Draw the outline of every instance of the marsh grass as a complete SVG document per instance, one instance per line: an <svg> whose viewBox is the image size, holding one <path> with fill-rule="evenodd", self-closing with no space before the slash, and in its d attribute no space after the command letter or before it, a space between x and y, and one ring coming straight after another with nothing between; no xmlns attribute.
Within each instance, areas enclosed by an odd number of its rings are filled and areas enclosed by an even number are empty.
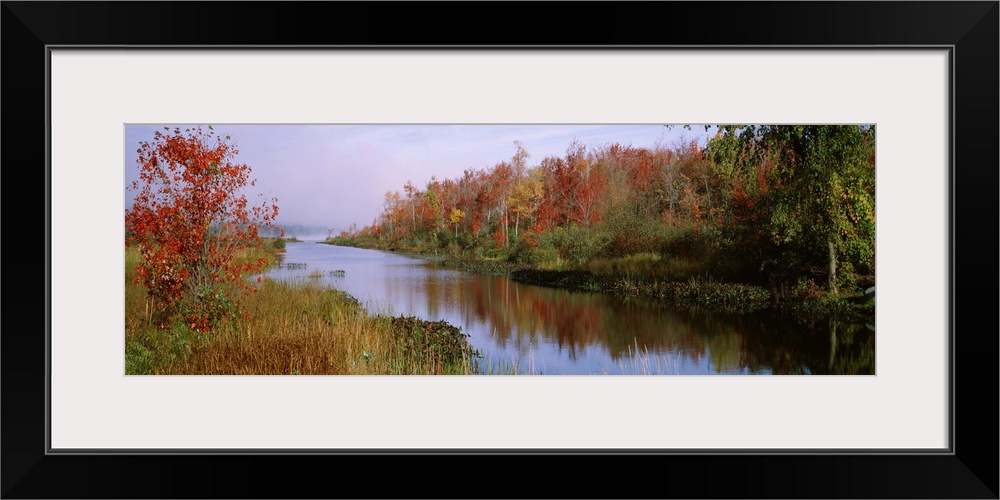
<svg viewBox="0 0 1000 500"><path fill-rule="evenodd" d="M276 264L281 257L273 248L266 244L261 247L245 247L235 250L234 257L238 263L247 263L255 261L261 258L267 259L264 267L268 268Z"/></svg>
<svg viewBox="0 0 1000 500"><path fill-rule="evenodd" d="M313 280L290 282L268 280L240 301L243 314L208 333L192 331L180 323L161 330L152 324L145 287L134 283L134 270L140 255L133 249L126 249L125 322L125 368L127 374L221 374L244 375L299 374L473 374L479 371L477 355L457 328L444 324L370 314L358 301L346 293L321 286Z"/></svg>
<svg viewBox="0 0 1000 500"><path fill-rule="evenodd" d="M690 279L686 281L645 281L625 279L619 279L614 281L610 288L612 292L627 296L643 296L663 300L672 304L694 310L714 310L726 312L745 313L767 308L772 304L772 294L766 289L758 286L734 283L723 283L700 279Z"/></svg>
<svg viewBox="0 0 1000 500"><path fill-rule="evenodd" d="M494 359L490 356L486 356L479 365L479 369L477 373L487 375L555 375L557 373L546 370L537 366L532 353L527 360L523 360L515 358L507 359Z"/></svg>

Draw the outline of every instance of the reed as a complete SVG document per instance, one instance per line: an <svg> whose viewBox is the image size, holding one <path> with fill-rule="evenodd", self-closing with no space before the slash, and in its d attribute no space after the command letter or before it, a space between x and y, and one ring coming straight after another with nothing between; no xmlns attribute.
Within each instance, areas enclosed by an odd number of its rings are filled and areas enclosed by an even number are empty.
<svg viewBox="0 0 1000 500"><path fill-rule="evenodd" d="M639 347L637 340L633 346L629 346L628 353L626 357L619 358L618 363L619 373L627 375L676 375L680 373L678 358L669 356L665 354L661 355L651 354L645 346Z"/></svg>
<svg viewBox="0 0 1000 500"><path fill-rule="evenodd" d="M519 360L515 359L507 360L494 360L491 356L487 356L481 366L480 374L491 375L518 375L522 374Z"/></svg>

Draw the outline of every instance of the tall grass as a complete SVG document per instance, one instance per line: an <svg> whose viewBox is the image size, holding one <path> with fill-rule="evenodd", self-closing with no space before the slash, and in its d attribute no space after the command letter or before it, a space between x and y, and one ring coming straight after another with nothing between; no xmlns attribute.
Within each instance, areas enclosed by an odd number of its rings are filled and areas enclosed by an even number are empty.
<svg viewBox="0 0 1000 500"><path fill-rule="evenodd" d="M593 258L582 268L596 275L645 280L684 280L703 274L706 269L703 263L680 257L671 257L649 252L645 252L621 257Z"/></svg>
<svg viewBox="0 0 1000 500"><path fill-rule="evenodd" d="M523 367L521 360L517 358L505 359L493 359L492 356L486 356L480 367L479 373L489 375L543 375L545 371L540 371L535 368L533 357L532 355Z"/></svg>
<svg viewBox="0 0 1000 500"><path fill-rule="evenodd" d="M125 360L127 374L222 374L245 375L295 374L474 374L479 369L474 351L454 339L455 331L429 327L427 322L409 321L369 314L359 302L345 293L320 286L314 282L287 282L267 281L239 302L244 313L207 334L190 330L179 322L166 330L158 328L150 322L149 304L143 287L134 283L132 270L138 262L138 253L127 248L126 261ZM447 340L452 349L438 349Z"/></svg>
<svg viewBox="0 0 1000 500"><path fill-rule="evenodd" d="M679 357L675 356L651 354L645 346L640 347L637 342L632 346L628 346L628 355L619 358L618 363L619 373L630 375L661 375L670 374L675 375L679 374Z"/></svg>

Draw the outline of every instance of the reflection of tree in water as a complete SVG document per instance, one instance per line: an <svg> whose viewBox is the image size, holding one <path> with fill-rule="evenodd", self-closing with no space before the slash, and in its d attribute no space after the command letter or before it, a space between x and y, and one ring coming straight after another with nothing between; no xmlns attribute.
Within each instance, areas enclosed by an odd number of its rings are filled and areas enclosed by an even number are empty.
<svg viewBox="0 0 1000 500"><path fill-rule="evenodd" d="M668 308L645 301L629 300L627 301L608 301L604 316L605 340L610 355L616 360L634 350L637 346L654 354L676 353L695 361L699 361L706 356L706 346L698 325Z"/></svg>
<svg viewBox="0 0 1000 500"><path fill-rule="evenodd" d="M502 277L490 277L489 282L493 285L475 288L483 295L467 299L488 307L486 315L496 329L493 333L494 340L503 348L512 343L522 353L528 353L533 345L538 345L541 340L557 345L561 353L565 349L568 357L574 360L589 345L600 345L603 335L601 321L601 296L593 294L571 293L564 291L523 285Z"/></svg>
<svg viewBox="0 0 1000 500"><path fill-rule="evenodd" d="M828 374L868 374L873 375L875 371L875 350L874 346L875 332L864 325L848 323L841 323L834 332L835 336L831 333L831 338L835 338L836 342L830 352L836 355L831 357Z"/></svg>
<svg viewBox="0 0 1000 500"><path fill-rule="evenodd" d="M697 363L708 360L716 373L769 372L779 374L874 374L874 332L861 325L821 322L807 324L766 312L744 315L676 310L661 304L635 299L624 300L610 295L585 293L520 284L502 276L474 276L470 279L443 279L432 275L424 287L429 300L428 309L436 314L441 307L459 312L467 324L489 324L491 338L502 349L512 348L524 355L543 342L554 345L574 361L589 347L607 351L615 362L639 348L654 354L676 354Z"/></svg>
<svg viewBox="0 0 1000 500"><path fill-rule="evenodd" d="M771 315L755 322L744 334L743 364L752 371L769 369L776 374L874 374L874 348L875 332L862 324L836 322L831 320L812 322L801 322L791 318Z"/></svg>

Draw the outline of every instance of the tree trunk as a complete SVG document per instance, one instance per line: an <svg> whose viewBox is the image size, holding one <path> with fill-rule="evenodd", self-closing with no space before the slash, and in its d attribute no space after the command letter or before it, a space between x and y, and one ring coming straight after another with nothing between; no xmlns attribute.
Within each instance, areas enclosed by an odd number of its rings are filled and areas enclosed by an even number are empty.
<svg viewBox="0 0 1000 500"><path fill-rule="evenodd" d="M837 278L836 274L837 266L836 253L833 238L828 236L828 242L827 242L829 257L829 288L834 294L838 294L837 283Z"/></svg>
<svg viewBox="0 0 1000 500"><path fill-rule="evenodd" d="M503 227L504 243L505 248L509 247L509 223L508 212L506 204L501 205L502 210L502 214L501 221Z"/></svg>

